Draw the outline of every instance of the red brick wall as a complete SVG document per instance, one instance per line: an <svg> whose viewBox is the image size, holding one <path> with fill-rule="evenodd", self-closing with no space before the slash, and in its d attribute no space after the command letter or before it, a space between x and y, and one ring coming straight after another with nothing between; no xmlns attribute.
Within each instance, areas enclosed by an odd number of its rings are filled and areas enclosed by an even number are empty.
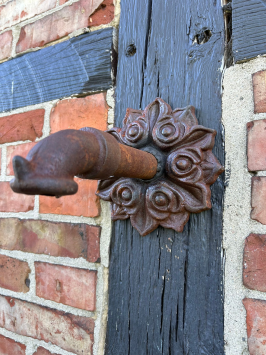
<svg viewBox="0 0 266 355"><path fill-rule="evenodd" d="M32 1L22 0L13 0L6 2L0 2L0 61L5 60L20 53L47 45L66 37L73 33L81 33L89 29L93 29L98 26L107 25L117 25L114 21L116 0L58 0L36 0Z"/></svg>
<svg viewBox="0 0 266 355"><path fill-rule="evenodd" d="M259 222L263 225L266 225L266 178L265 174L266 168L266 119L258 119L247 123L247 148L248 170L255 175L251 177L251 218ZM245 240L243 260L243 284L248 289L262 292L266 292L266 234L259 234L251 233ZM246 316L248 343L249 351L251 355L261 355L265 354L266 321L266 301L261 299L245 298L243 301L246 311ZM266 113L266 71L261 71L253 74L253 88L254 114Z"/></svg>
<svg viewBox="0 0 266 355"><path fill-rule="evenodd" d="M80 355L103 354L106 316L108 264L108 250L111 224L108 204L100 202L95 193L97 182L93 181L77 179L79 189L76 195L59 198L20 195L12 192L9 183L13 176L12 158L16 155L26 156L29 150L40 140L52 133L69 128L77 129L88 126L105 131L112 120L113 90L78 98L65 98L0 114L0 293L0 354L24 355L75 354ZM0 1L0 61L6 61L19 54L57 43L87 31L104 27L117 26L118 0L37 0L33 1L21 0Z"/></svg>

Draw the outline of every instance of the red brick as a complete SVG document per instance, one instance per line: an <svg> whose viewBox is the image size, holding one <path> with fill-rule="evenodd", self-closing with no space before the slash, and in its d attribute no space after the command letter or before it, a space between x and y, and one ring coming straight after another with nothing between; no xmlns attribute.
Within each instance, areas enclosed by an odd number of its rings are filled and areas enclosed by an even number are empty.
<svg viewBox="0 0 266 355"><path fill-rule="evenodd" d="M3 60L8 58L11 57L12 48L12 44L13 38L12 31L6 31L0 35L0 60Z"/></svg>
<svg viewBox="0 0 266 355"><path fill-rule="evenodd" d="M108 106L106 102L106 93L100 93L82 98L78 98L63 100L58 102L56 106L52 109L50 121L51 127L51 134L61 130L66 129L79 129L83 127L92 127L101 130L106 130L107 128Z"/></svg>
<svg viewBox="0 0 266 355"><path fill-rule="evenodd" d="M25 345L18 343L13 340L0 335L0 354L3 355L25 355L26 347Z"/></svg>
<svg viewBox="0 0 266 355"><path fill-rule="evenodd" d="M0 212L26 212L34 209L34 196L24 195L15 193L11 190L9 182L0 182L0 197L1 195L0 204Z"/></svg>
<svg viewBox="0 0 266 355"><path fill-rule="evenodd" d="M243 283L247 288L256 290L266 292L266 235L254 234L250 234L245 241L244 253L243 262Z"/></svg>
<svg viewBox="0 0 266 355"><path fill-rule="evenodd" d="M30 272L30 269L27 262L21 261L4 255L0 255L0 287L6 288L16 292L27 292L30 290L26 284L27 279L28 281L28 276Z"/></svg>
<svg viewBox="0 0 266 355"><path fill-rule="evenodd" d="M95 217L99 216L100 212L100 207L99 198L95 194L97 187L97 180L87 180L76 178L74 179L78 184L78 192L74 195L68 196L64 196L59 198L43 196L40 196L39 202L40 204L40 213L47 214L56 214L78 216L91 217Z"/></svg>
<svg viewBox="0 0 266 355"><path fill-rule="evenodd" d="M42 347L38 347L37 351L32 355L57 355L59 354L52 353L46 349Z"/></svg>
<svg viewBox="0 0 266 355"><path fill-rule="evenodd" d="M266 301L259 300L255 299L243 299L243 303L246 309L247 314L246 318L247 328L248 343L249 351L250 355L266 355L266 340L265 342L266 336Z"/></svg>
<svg viewBox="0 0 266 355"><path fill-rule="evenodd" d="M39 262L35 262L36 278L36 292L37 296L60 303L74 307L91 311L95 311L96 293L97 272L88 270L45 263Z"/></svg>
<svg viewBox="0 0 266 355"><path fill-rule="evenodd" d="M41 47L48 43L66 36L72 32L78 29L89 27L91 26L89 19L90 17L101 4L104 0L81 0L69 6L66 6L60 10L41 19L31 24L22 27L19 40L16 47L17 54L30 48Z"/></svg>
<svg viewBox="0 0 266 355"><path fill-rule="evenodd" d="M0 6L0 30L10 27L20 22L30 18L36 15L44 12L55 7L56 5L56 0L36 0L32 1L24 0L14 0L9 2L4 6Z"/></svg>
<svg viewBox="0 0 266 355"><path fill-rule="evenodd" d="M7 149L7 166L6 175L14 175L12 160L15 155L19 155L25 158L26 158L27 155L29 151L36 143L24 143L26 144L22 144L14 146L8 146Z"/></svg>
<svg viewBox="0 0 266 355"><path fill-rule="evenodd" d="M73 352L78 355L92 354L92 350L94 326L94 320L90 318L75 316L74 315L40 306L36 304L30 303L13 298L0 296L0 326L15 333L54 344L69 352Z"/></svg>
<svg viewBox="0 0 266 355"><path fill-rule="evenodd" d="M99 262L100 258L100 227L83 224L60 223L37 220L22 220L15 218L4 218L0 220L0 248L7 250L19 250L32 253L74 258L82 257L91 262Z"/></svg>
<svg viewBox="0 0 266 355"><path fill-rule="evenodd" d="M260 71L252 75L253 82L253 86L254 106L254 112L257 113L262 113L266 112L266 71Z"/></svg>
<svg viewBox="0 0 266 355"><path fill-rule="evenodd" d="M266 224L266 177L259 177L255 176L257 177L252 177L252 181L251 202L252 209L251 213L251 218L263 224Z"/></svg>
<svg viewBox="0 0 266 355"><path fill-rule="evenodd" d="M266 170L266 152L265 148L266 144L266 120L260 120L256 121L252 121L247 124L247 132L248 142L247 147L248 165L248 169L251 171Z"/></svg>
<svg viewBox="0 0 266 355"><path fill-rule="evenodd" d="M37 110L29 111L28 112L7 116L0 118L0 144L11 142L30 140L33 141L38 137L41 137L44 119L44 115L45 111L42 109Z"/></svg>
<svg viewBox="0 0 266 355"><path fill-rule="evenodd" d="M114 5L113 0L105 0L94 13L93 13L89 19L89 26L98 26L103 24L107 24L111 22L113 20L114 16Z"/></svg>

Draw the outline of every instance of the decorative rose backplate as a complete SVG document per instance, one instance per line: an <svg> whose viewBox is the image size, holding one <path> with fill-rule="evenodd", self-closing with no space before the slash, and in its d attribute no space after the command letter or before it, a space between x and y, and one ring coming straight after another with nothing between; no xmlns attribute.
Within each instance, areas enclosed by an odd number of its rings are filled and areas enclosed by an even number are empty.
<svg viewBox="0 0 266 355"><path fill-rule="evenodd" d="M191 212L197 213L211 208L211 194L210 187L224 170L212 152L216 131L199 125L195 115L195 109L192 105L185 108L172 110L170 106L160 98L156 98L153 102L146 107L144 111L127 109L122 128L114 128L109 131L120 143L152 153L158 161L157 173L153 179L149 180L126 178L113 178L99 181L97 195L103 199L112 203L112 219L114 220L130 218L133 226L143 236L147 235L160 225L181 232L188 221Z"/></svg>

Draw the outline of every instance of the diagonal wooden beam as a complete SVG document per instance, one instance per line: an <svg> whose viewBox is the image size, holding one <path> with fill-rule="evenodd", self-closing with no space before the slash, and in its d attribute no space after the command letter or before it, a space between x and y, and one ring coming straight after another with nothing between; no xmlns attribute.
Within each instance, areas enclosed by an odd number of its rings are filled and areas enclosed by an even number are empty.
<svg viewBox="0 0 266 355"><path fill-rule="evenodd" d="M24 55L0 64L0 112L11 110L17 108L40 103L64 97L68 97L72 95L106 90L113 86L112 73L112 58L114 58L113 47L113 28L108 28L79 36L58 44L33 52Z"/></svg>
<svg viewBox="0 0 266 355"><path fill-rule="evenodd" d="M266 53L265 37L266 35L266 0L232 0L232 32L233 54L236 62L244 61Z"/></svg>

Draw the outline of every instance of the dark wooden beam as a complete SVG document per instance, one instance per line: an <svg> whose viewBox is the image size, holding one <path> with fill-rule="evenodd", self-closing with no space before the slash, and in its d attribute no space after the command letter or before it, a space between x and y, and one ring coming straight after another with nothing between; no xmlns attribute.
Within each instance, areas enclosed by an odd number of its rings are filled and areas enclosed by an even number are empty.
<svg viewBox="0 0 266 355"><path fill-rule="evenodd" d="M223 318L222 219L224 183L222 177L212 186L212 210L196 215L192 215L182 234L172 230L160 228L145 237L141 237L131 226L129 221L117 221L114 225L111 244L109 310L106 346L106 354L111 355L183 355L220 355L224 354L223 329ZM224 157L221 118L221 81L224 50L224 28L223 13L220 1L210 0L190 0L179 2L175 0L122 0L121 5L121 18L119 34L119 57L116 96L116 125L120 126L127 107L142 109L158 96L168 102L173 108L194 105L200 124L218 130L214 152L223 165Z"/></svg>
<svg viewBox="0 0 266 355"><path fill-rule="evenodd" d="M232 5L232 31L233 51L234 57L236 62L244 61L266 53L266 44L265 40L266 34L266 0L233 0Z"/></svg>
<svg viewBox="0 0 266 355"><path fill-rule="evenodd" d="M72 95L107 90L113 85L112 78L113 39L113 28L106 29L85 34L68 40L64 42L33 52L24 55L0 64L0 112L11 110L17 108L40 103Z"/></svg>

